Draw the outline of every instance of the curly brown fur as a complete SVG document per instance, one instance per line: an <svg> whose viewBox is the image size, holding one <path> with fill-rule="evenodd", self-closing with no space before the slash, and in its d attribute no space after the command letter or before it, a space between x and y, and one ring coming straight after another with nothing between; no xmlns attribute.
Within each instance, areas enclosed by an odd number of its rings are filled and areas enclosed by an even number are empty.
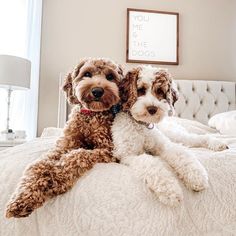
<svg viewBox="0 0 236 236"><path fill-rule="evenodd" d="M96 163L103 162L107 163L115 160L112 155L113 145L111 135L111 126L114 118L109 109L120 101L118 87L120 84L123 74L121 68L109 60L99 59L88 59L83 61L67 76L63 88L66 93L68 101L72 104L77 104L81 107L74 108L65 127L63 136L58 140L54 149L48 152L45 156L28 167L25 172L15 193L7 206L6 217L25 217L32 213L32 211L43 205L46 200L63 193L67 192L83 174L92 168ZM94 87L104 88L104 95L98 99L91 92ZM88 114L81 113L81 108L88 108L92 111ZM108 74L112 74L113 78L110 82L106 78ZM87 77L88 72L92 75Z"/></svg>
<svg viewBox="0 0 236 236"><path fill-rule="evenodd" d="M141 68L135 68L125 74L127 75L125 77L122 81L120 87L120 95L122 102L123 110L125 111L129 110L132 105L134 104L137 99L138 95L137 88L137 81Z"/></svg>
<svg viewBox="0 0 236 236"><path fill-rule="evenodd" d="M152 88L153 93L159 100L164 99L166 99L170 105L172 105L178 100L178 96L177 92L173 87L172 82L172 78L170 74L165 70L159 70L156 74L156 79L153 84L153 90Z"/></svg>

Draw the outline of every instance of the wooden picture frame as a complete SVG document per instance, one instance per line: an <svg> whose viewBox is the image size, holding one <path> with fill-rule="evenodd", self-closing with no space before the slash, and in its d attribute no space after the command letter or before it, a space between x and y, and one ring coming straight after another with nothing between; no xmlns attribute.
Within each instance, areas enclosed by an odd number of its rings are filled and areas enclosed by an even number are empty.
<svg viewBox="0 0 236 236"><path fill-rule="evenodd" d="M126 62L131 63L154 64L175 65L179 65L179 13L174 12L170 12L150 10L127 8L127 19L126 58ZM155 29L157 34L152 34ZM160 32L160 35L157 33Z"/></svg>

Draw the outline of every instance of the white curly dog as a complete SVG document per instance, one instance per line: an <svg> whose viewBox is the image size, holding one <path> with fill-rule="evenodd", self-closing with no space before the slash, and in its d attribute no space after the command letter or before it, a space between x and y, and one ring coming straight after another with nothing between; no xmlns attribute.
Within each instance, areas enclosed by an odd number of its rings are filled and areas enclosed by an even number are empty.
<svg viewBox="0 0 236 236"><path fill-rule="evenodd" d="M174 143L157 128L152 125L158 123L174 110L173 105L177 99L177 91L175 90L173 81L169 73L165 70L149 66L143 66L129 71L123 81L121 89L121 95L123 102L123 112L117 115L112 127L112 131L114 146L114 155L119 159L121 163L131 167L140 178L145 181L149 188L154 191L161 202L170 206L177 206L183 198L182 190L178 181L175 176L175 174L180 178L187 187L195 191L200 191L205 189L208 185L208 176L205 169L193 154L182 145ZM202 136L201 142L195 135L192 142L188 142L189 134L183 131L181 135L174 132L169 135L177 142L184 140L185 145L194 146L202 146L214 149L224 149L226 147L219 144L218 140L212 141L210 137L206 138Z"/></svg>

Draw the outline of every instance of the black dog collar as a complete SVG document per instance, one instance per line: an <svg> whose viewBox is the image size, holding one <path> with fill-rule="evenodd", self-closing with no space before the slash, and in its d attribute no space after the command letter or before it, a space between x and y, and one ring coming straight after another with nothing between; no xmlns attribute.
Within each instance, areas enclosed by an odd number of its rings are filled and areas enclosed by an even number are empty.
<svg viewBox="0 0 236 236"><path fill-rule="evenodd" d="M111 112L114 116L120 112L122 108L122 107L120 103L117 104L112 106L110 110Z"/></svg>

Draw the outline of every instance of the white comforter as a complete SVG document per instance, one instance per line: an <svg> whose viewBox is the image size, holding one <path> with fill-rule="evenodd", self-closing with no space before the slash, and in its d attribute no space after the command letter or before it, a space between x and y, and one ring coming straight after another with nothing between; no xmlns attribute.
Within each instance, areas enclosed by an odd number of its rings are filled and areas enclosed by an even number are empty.
<svg viewBox="0 0 236 236"><path fill-rule="evenodd" d="M219 136L224 140L229 143L230 149L222 152L215 153L205 149L192 149L209 172L210 185L208 189L200 193L195 193L188 190L183 186L184 192L184 201L181 206L173 209L162 205L151 191L138 179L134 175L128 167L117 164L98 164L80 180L72 190L67 193L49 201L44 206L33 213L30 217L21 219L5 219L4 214L4 208L26 166L55 144L56 137L43 137L17 147L0 152L0 236L16 235L23 236L49 236L60 235L65 236L84 235L104 236L113 235L117 236L121 235L132 236L140 235L144 236L163 235L167 236L188 235L236 235L236 136ZM196 130L205 133L211 131L200 125ZM184 124L192 129L197 124L188 122Z"/></svg>

